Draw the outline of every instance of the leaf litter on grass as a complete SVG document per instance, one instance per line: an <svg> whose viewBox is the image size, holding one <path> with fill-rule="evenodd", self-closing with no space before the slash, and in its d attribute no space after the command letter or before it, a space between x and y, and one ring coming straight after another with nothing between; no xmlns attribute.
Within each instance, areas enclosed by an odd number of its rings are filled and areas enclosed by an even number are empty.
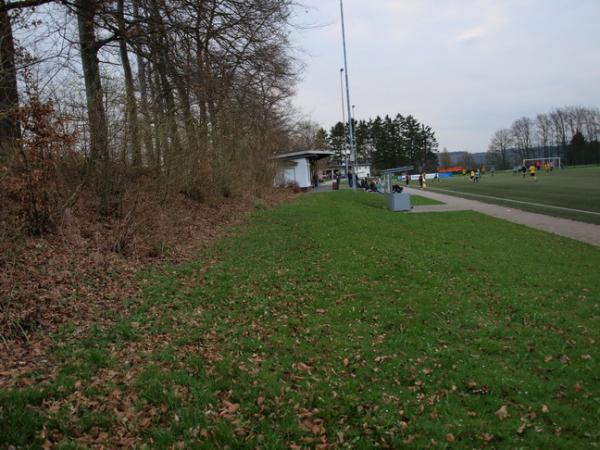
<svg viewBox="0 0 600 450"><path fill-rule="evenodd" d="M382 227L394 235L393 227L413 227L431 244L425 248L396 235L399 257L391 246L367 243L368 248L389 256L386 265L370 264L375 255L359 242L358 260L348 260L345 247L325 233L335 222L341 243L359 230L350 223L340 229L338 219L324 215L329 200L315 196L260 216L243 237L223 240L196 262L172 274L157 275L146 288L145 299L126 321L120 340L107 342L113 365L76 381L63 393L51 394L53 416L76 407L65 428L51 421L43 438L54 444L83 439L87 445L99 438L106 445L119 446L119 439L134 439L136 444L160 448L209 445L243 447L337 448L370 446L423 448L444 445L478 447L544 446L560 438L566 445L596 442L593 400L599 391L593 373L599 355L589 340L598 338L586 303L574 308L568 288L552 299L532 302L527 284L510 285L515 273L494 273L493 267L507 265L506 256L475 231L481 229L503 241L507 226L467 213L475 228L467 232L475 241L470 259L479 269L462 278L461 269L435 251L438 240L451 241L439 235L441 227L450 234L464 228L463 214L450 214L446 219L387 215L365 216L347 200L352 217L374 238ZM106 402L107 410L119 410L103 429L80 429L82 405L89 401ZM536 273L556 274L545 256L518 255L513 257ZM583 251L591 259L599 256L579 245L565 242L562 260L575 262ZM307 237L312 241L311 283L303 283L305 258L300 252ZM114 370L107 389L100 385L97 393L80 391ZM476 273L485 273L495 292L480 289L481 279ZM401 258L402 268L391 273L386 270L394 259ZM594 283L589 275L572 272L571 277ZM440 267L434 271L422 261L432 258ZM462 248L445 243L442 254ZM454 280L452 295L446 289L448 277ZM530 233L511 226L509 232ZM306 229L290 225L301 220ZM544 364L544 355L556 355Z"/></svg>

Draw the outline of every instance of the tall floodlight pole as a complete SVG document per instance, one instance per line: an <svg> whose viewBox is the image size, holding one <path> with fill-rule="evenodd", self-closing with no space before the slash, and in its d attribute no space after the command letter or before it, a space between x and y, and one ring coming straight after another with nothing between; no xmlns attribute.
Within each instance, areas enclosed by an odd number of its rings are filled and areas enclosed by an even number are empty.
<svg viewBox="0 0 600 450"><path fill-rule="evenodd" d="M348 156L346 153L347 138L346 131L345 105L344 102L344 89L343 76L344 70L342 67L340 71L341 95L342 109L343 122L342 120L343 130L343 141L342 152L345 164L345 170L346 178L348 175Z"/></svg>
<svg viewBox="0 0 600 450"><path fill-rule="evenodd" d="M346 105L348 109L348 126L349 140L353 164L353 171L352 175L353 185L353 191L356 191L356 169L355 171L356 157L353 136L353 132L352 115L350 97L349 82L346 45L345 26L344 19L343 0L340 0L341 19L342 27L343 46L346 90Z"/></svg>

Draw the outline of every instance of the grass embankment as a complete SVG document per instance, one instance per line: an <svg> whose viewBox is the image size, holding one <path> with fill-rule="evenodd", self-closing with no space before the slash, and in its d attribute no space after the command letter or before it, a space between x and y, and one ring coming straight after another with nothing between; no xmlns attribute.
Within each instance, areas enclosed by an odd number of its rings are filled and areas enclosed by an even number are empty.
<svg viewBox="0 0 600 450"><path fill-rule="evenodd" d="M62 364L58 375L50 382L41 374L27 387L0 393L0 446L60 443L64 448L101 443L108 447L149 445L154 448L254 448L343 447L481 448L590 448L600 444L600 249L470 212L423 214L390 213L382 208L382 196L339 192L309 195L274 210L261 212L234 237L222 240L195 263L146 276L144 297L131 307L132 313L110 329L93 329L85 340L76 341L67 330L56 338L56 356Z"/></svg>
<svg viewBox="0 0 600 450"><path fill-rule="evenodd" d="M555 170L546 177L542 171L538 172L537 182L530 181L529 173L524 179L520 174L514 175L509 172L498 173L494 176L487 174L482 177L479 183L471 183L466 176L455 176L429 185L433 189L443 189L443 193L456 195L488 203L498 204L529 211L591 223L600 224L600 166L590 166ZM592 212L570 211L548 207L548 205ZM532 203L528 204L512 202L507 200Z"/></svg>

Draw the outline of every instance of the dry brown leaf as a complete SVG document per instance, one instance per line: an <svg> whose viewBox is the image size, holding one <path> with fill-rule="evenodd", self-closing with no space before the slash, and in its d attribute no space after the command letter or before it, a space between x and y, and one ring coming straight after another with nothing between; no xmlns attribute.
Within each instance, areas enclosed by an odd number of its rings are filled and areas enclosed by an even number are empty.
<svg viewBox="0 0 600 450"><path fill-rule="evenodd" d="M455 442L456 438L455 437L452 433L448 433L446 436L446 440L450 443L451 443Z"/></svg>
<svg viewBox="0 0 600 450"><path fill-rule="evenodd" d="M411 444L414 440L417 437L414 435L408 435L403 441L403 443L407 444Z"/></svg>
<svg viewBox="0 0 600 450"><path fill-rule="evenodd" d="M224 399L223 404L227 412L231 414L235 413L239 409L240 405L239 403L232 403Z"/></svg>
<svg viewBox="0 0 600 450"><path fill-rule="evenodd" d="M301 371L303 372L310 373L311 371L311 367L308 365L304 363L301 362L296 364L296 368Z"/></svg>
<svg viewBox="0 0 600 450"><path fill-rule="evenodd" d="M543 404L542 403L541 411L546 414L549 413L549 409L547 405Z"/></svg>
<svg viewBox="0 0 600 450"><path fill-rule="evenodd" d="M503 420L509 417L510 413L509 415L508 409L506 405L504 405L494 413L500 420Z"/></svg>

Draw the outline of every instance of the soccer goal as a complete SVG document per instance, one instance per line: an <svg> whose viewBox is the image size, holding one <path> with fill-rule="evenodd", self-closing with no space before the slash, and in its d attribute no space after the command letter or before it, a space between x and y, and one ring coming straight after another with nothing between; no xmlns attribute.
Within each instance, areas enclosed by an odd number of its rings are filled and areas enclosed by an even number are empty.
<svg viewBox="0 0 600 450"><path fill-rule="evenodd" d="M561 169L562 167L561 162L561 158L556 156L555 157L537 158L533 158L523 159L523 166L527 167L529 162L529 164L533 164L535 165L538 161L539 162L541 167L544 167L543 166L546 161L554 168Z"/></svg>

